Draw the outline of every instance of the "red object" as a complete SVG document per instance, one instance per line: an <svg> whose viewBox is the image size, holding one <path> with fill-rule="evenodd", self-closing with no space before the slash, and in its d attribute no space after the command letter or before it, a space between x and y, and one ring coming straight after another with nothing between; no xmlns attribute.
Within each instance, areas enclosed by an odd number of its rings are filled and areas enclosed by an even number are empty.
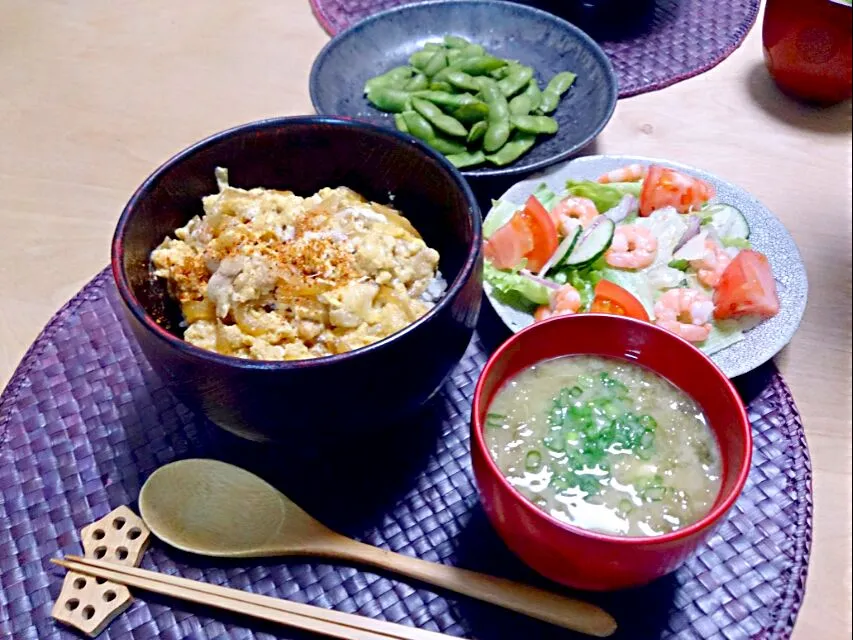
<svg viewBox="0 0 853 640"><path fill-rule="evenodd" d="M474 474L487 515L502 539L522 560L545 577L570 587L593 590L612 590L643 585L674 570L713 534L743 490L750 467L753 439L744 406L733 385L706 355L679 337L651 324L619 316L592 314L557 317L534 324L511 337L489 359L479 379L474 396L472 415L472 458ZM545 513L521 495L501 473L486 447L483 430L489 405L502 384L526 368L546 359L573 354L589 354L630 359L668 378L699 403L719 441L722 458L722 480L720 493L712 510L701 520L676 532L649 538L609 536L565 524Z"/></svg>
<svg viewBox="0 0 853 640"><path fill-rule="evenodd" d="M755 315L765 318L774 317L779 311L780 305L771 267L765 255L755 251L748 250L739 252L723 273L714 294L715 309L714 314L717 319L737 318L748 315Z"/></svg>
<svg viewBox="0 0 853 640"><path fill-rule="evenodd" d="M484 248L484 255L497 269L511 269L516 267L533 248L533 238L527 225L520 213L516 213L506 224L497 229L485 243Z"/></svg>
<svg viewBox="0 0 853 640"><path fill-rule="evenodd" d="M782 90L803 100L829 104L849 99L853 93L853 58L850 53L853 42L853 11L850 7L827 0L767 0L763 28L763 37L765 61L771 75Z"/></svg>
<svg viewBox="0 0 853 640"><path fill-rule="evenodd" d="M702 180L669 168L660 166L651 166L644 181L640 197L639 212L641 216L648 216L654 211L663 207L672 206L680 213L686 213L699 208L716 194L712 185Z"/></svg>
<svg viewBox="0 0 853 640"><path fill-rule="evenodd" d="M527 260L526 268L537 273L555 252L559 243L556 227L547 211L534 196L530 196L523 210L515 213L508 223L497 230L485 244L484 255L499 269L509 269L517 267L523 258Z"/></svg>
<svg viewBox="0 0 853 640"><path fill-rule="evenodd" d="M589 310L592 313L600 313L630 317L646 322L650 321L649 315L640 301L628 291L608 280L602 280L595 286L594 297Z"/></svg>

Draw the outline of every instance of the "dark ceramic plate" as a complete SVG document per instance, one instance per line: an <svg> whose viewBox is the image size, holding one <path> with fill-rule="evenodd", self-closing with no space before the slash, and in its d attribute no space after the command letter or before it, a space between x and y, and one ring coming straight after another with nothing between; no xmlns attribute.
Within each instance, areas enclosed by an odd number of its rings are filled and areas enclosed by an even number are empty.
<svg viewBox="0 0 853 640"><path fill-rule="evenodd" d="M563 98L554 116L561 127L554 136L540 138L533 149L514 163L500 168L488 165L464 171L465 177L518 176L539 170L567 158L591 142L610 120L617 100L617 80L607 56L591 38L571 24L548 13L527 6L492 0L461 0L407 5L371 16L338 35L327 44L315 60L310 77L310 93L314 108L320 114L333 114L366 120L394 128L392 116L374 109L363 96L363 86L368 79L398 65L406 64L409 55L430 41L437 41L447 34L459 35L483 46L496 56L517 60L536 69L540 86L558 72L568 70L578 74L576 83Z"/></svg>

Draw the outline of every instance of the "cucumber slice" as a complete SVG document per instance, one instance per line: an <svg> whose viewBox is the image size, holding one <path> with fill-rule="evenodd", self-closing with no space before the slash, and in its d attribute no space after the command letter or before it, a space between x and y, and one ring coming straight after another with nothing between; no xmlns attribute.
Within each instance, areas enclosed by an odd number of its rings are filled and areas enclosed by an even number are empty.
<svg viewBox="0 0 853 640"><path fill-rule="evenodd" d="M584 232L565 264L574 268L579 268L595 262L604 254L611 245L616 226L613 221L603 216L599 216L591 227Z"/></svg>
<svg viewBox="0 0 853 640"><path fill-rule="evenodd" d="M563 239L554 253L542 268L538 274L539 277L544 277L548 271L559 264L567 254L571 254L578 241L582 234L582 227L578 226L572 233Z"/></svg>
<svg viewBox="0 0 853 640"><path fill-rule="evenodd" d="M718 235L722 238L732 237L735 238L748 239L750 235L750 227L744 215L736 208L727 204L715 204L709 206L702 213L711 217L710 223L716 230Z"/></svg>

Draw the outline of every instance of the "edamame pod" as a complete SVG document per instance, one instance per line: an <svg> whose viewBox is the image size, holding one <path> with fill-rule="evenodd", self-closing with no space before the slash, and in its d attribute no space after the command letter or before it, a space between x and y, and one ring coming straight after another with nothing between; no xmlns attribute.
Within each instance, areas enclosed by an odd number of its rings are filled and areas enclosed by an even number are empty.
<svg viewBox="0 0 853 640"><path fill-rule="evenodd" d="M403 90L380 86L372 90L368 93L367 98L374 106L381 110L389 112L401 112L410 108L412 94Z"/></svg>
<svg viewBox="0 0 853 640"><path fill-rule="evenodd" d="M435 132L431 124L420 114L412 110L401 113L403 119L410 134L422 140L429 142L435 136Z"/></svg>
<svg viewBox="0 0 853 640"><path fill-rule="evenodd" d="M451 70L444 76L449 84L453 85L455 87L468 91L473 91L475 92L479 90L479 86L474 77L462 71L456 70Z"/></svg>
<svg viewBox="0 0 853 640"><path fill-rule="evenodd" d="M408 81L414 73L414 68L407 66L400 66L394 68L383 74L370 79L365 83L364 90L365 94L370 93L371 90L382 87L401 88L404 83Z"/></svg>
<svg viewBox="0 0 853 640"><path fill-rule="evenodd" d="M506 98L499 89L496 82L482 82L481 94L489 109L488 121L488 128L483 139L483 146L486 151L491 153L495 152L506 143L511 131L508 104Z"/></svg>
<svg viewBox="0 0 853 640"><path fill-rule="evenodd" d="M485 54L485 50L482 46L475 44L470 44L464 48L460 50L460 58L468 58L472 57L481 56Z"/></svg>
<svg viewBox="0 0 853 640"><path fill-rule="evenodd" d="M431 78L448 65L447 54L442 50L435 52L427 63L422 72L427 76Z"/></svg>
<svg viewBox="0 0 853 640"><path fill-rule="evenodd" d="M474 96L468 93L458 94L442 91L427 90L423 91L413 92L413 97L424 99L434 104L454 109L462 107L462 106L479 102Z"/></svg>
<svg viewBox="0 0 853 640"><path fill-rule="evenodd" d="M469 124L479 122L484 120L488 117L489 109L485 102L475 101L471 103L463 105L456 109L452 114L456 119L465 124Z"/></svg>
<svg viewBox="0 0 853 640"><path fill-rule="evenodd" d="M395 124L398 130L404 133L410 133L404 117L402 113L395 113L394 118Z"/></svg>
<svg viewBox="0 0 853 640"><path fill-rule="evenodd" d="M550 91L557 94L558 96L562 96L571 86L575 82L577 75L571 72L566 71L557 74L550 80L546 88L546 91Z"/></svg>
<svg viewBox="0 0 853 640"><path fill-rule="evenodd" d="M428 88L429 82L426 76L422 73L417 73L403 86L403 90L411 92L424 90Z"/></svg>
<svg viewBox="0 0 853 640"><path fill-rule="evenodd" d="M424 69L434 53L427 50L420 50L412 54L409 58L409 64L416 69L420 71Z"/></svg>
<svg viewBox="0 0 853 640"><path fill-rule="evenodd" d="M498 151L494 153L486 155L486 159L497 166L503 166L512 163L525 153L532 147L536 140L536 136L532 134L522 133L518 133Z"/></svg>
<svg viewBox="0 0 853 640"><path fill-rule="evenodd" d="M443 40L446 47L453 49L463 49L471 44L468 40L459 36L451 35L445 35Z"/></svg>
<svg viewBox="0 0 853 640"><path fill-rule="evenodd" d="M454 65L460 70L471 75L483 75L506 65L507 61L488 55L483 55L464 58L460 60Z"/></svg>
<svg viewBox="0 0 853 640"><path fill-rule="evenodd" d="M503 120L489 125L483 139L483 148L490 153L496 152L506 144L511 132L511 128L509 120Z"/></svg>
<svg viewBox="0 0 853 640"><path fill-rule="evenodd" d="M514 66L508 75L498 82L499 90L508 98L516 94L528 85L533 76L533 69L526 66Z"/></svg>
<svg viewBox="0 0 853 640"><path fill-rule="evenodd" d="M437 129L452 136L461 137L466 137L468 132L466 128L456 119L443 113L440 108L431 102L415 96L412 100L412 105L414 109L430 122Z"/></svg>
<svg viewBox="0 0 853 640"><path fill-rule="evenodd" d="M530 111L533 111L539 108L542 100L542 93L537 81L534 77L529 83L522 94L526 96L530 99L531 105Z"/></svg>
<svg viewBox="0 0 853 640"><path fill-rule="evenodd" d="M450 154L445 157L457 168L462 168L477 165L485 162L486 156L480 149L472 152L466 152L455 154Z"/></svg>
<svg viewBox="0 0 853 640"><path fill-rule="evenodd" d="M517 115L511 117L511 122L514 127L521 132L533 134L553 134L557 132L558 128L558 124L556 120L548 116L530 115Z"/></svg>
<svg viewBox="0 0 853 640"><path fill-rule="evenodd" d="M509 110L511 115L528 115L532 110L532 102L530 97L525 92L516 96L509 101Z"/></svg>
<svg viewBox="0 0 853 640"><path fill-rule="evenodd" d="M447 155L464 153L467 151L466 147L461 143L441 136L437 135L426 142L438 152Z"/></svg>
<svg viewBox="0 0 853 640"><path fill-rule="evenodd" d="M488 129L488 124L482 120L473 125L469 131L466 141L469 146L481 141Z"/></svg>
<svg viewBox="0 0 853 640"><path fill-rule="evenodd" d="M453 87L449 83L441 81L442 82L436 82L434 81L429 84L429 90L433 91L449 93L453 91Z"/></svg>

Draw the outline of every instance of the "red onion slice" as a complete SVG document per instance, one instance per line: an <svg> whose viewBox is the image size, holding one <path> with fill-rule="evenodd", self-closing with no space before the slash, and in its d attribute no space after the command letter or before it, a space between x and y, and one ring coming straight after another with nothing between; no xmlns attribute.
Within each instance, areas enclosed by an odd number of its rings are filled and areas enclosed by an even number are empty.
<svg viewBox="0 0 853 640"><path fill-rule="evenodd" d="M687 227L680 239L676 244L673 250L673 254L683 247L687 242L697 235L698 235L701 229L701 220L696 216L690 216L687 221Z"/></svg>
<svg viewBox="0 0 853 640"><path fill-rule="evenodd" d="M619 223L626 219L631 212L637 207L638 203L637 199L632 195L626 194L616 206L603 213L602 215L610 219L615 223Z"/></svg>
<svg viewBox="0 0 853 640"><path fill-rule="evenodd" d="M555 282L537 276L525 269L519 270L519 274L525 277L538 284L542 285L551 290L556 290L560 288L560 285Z"/></svg>

